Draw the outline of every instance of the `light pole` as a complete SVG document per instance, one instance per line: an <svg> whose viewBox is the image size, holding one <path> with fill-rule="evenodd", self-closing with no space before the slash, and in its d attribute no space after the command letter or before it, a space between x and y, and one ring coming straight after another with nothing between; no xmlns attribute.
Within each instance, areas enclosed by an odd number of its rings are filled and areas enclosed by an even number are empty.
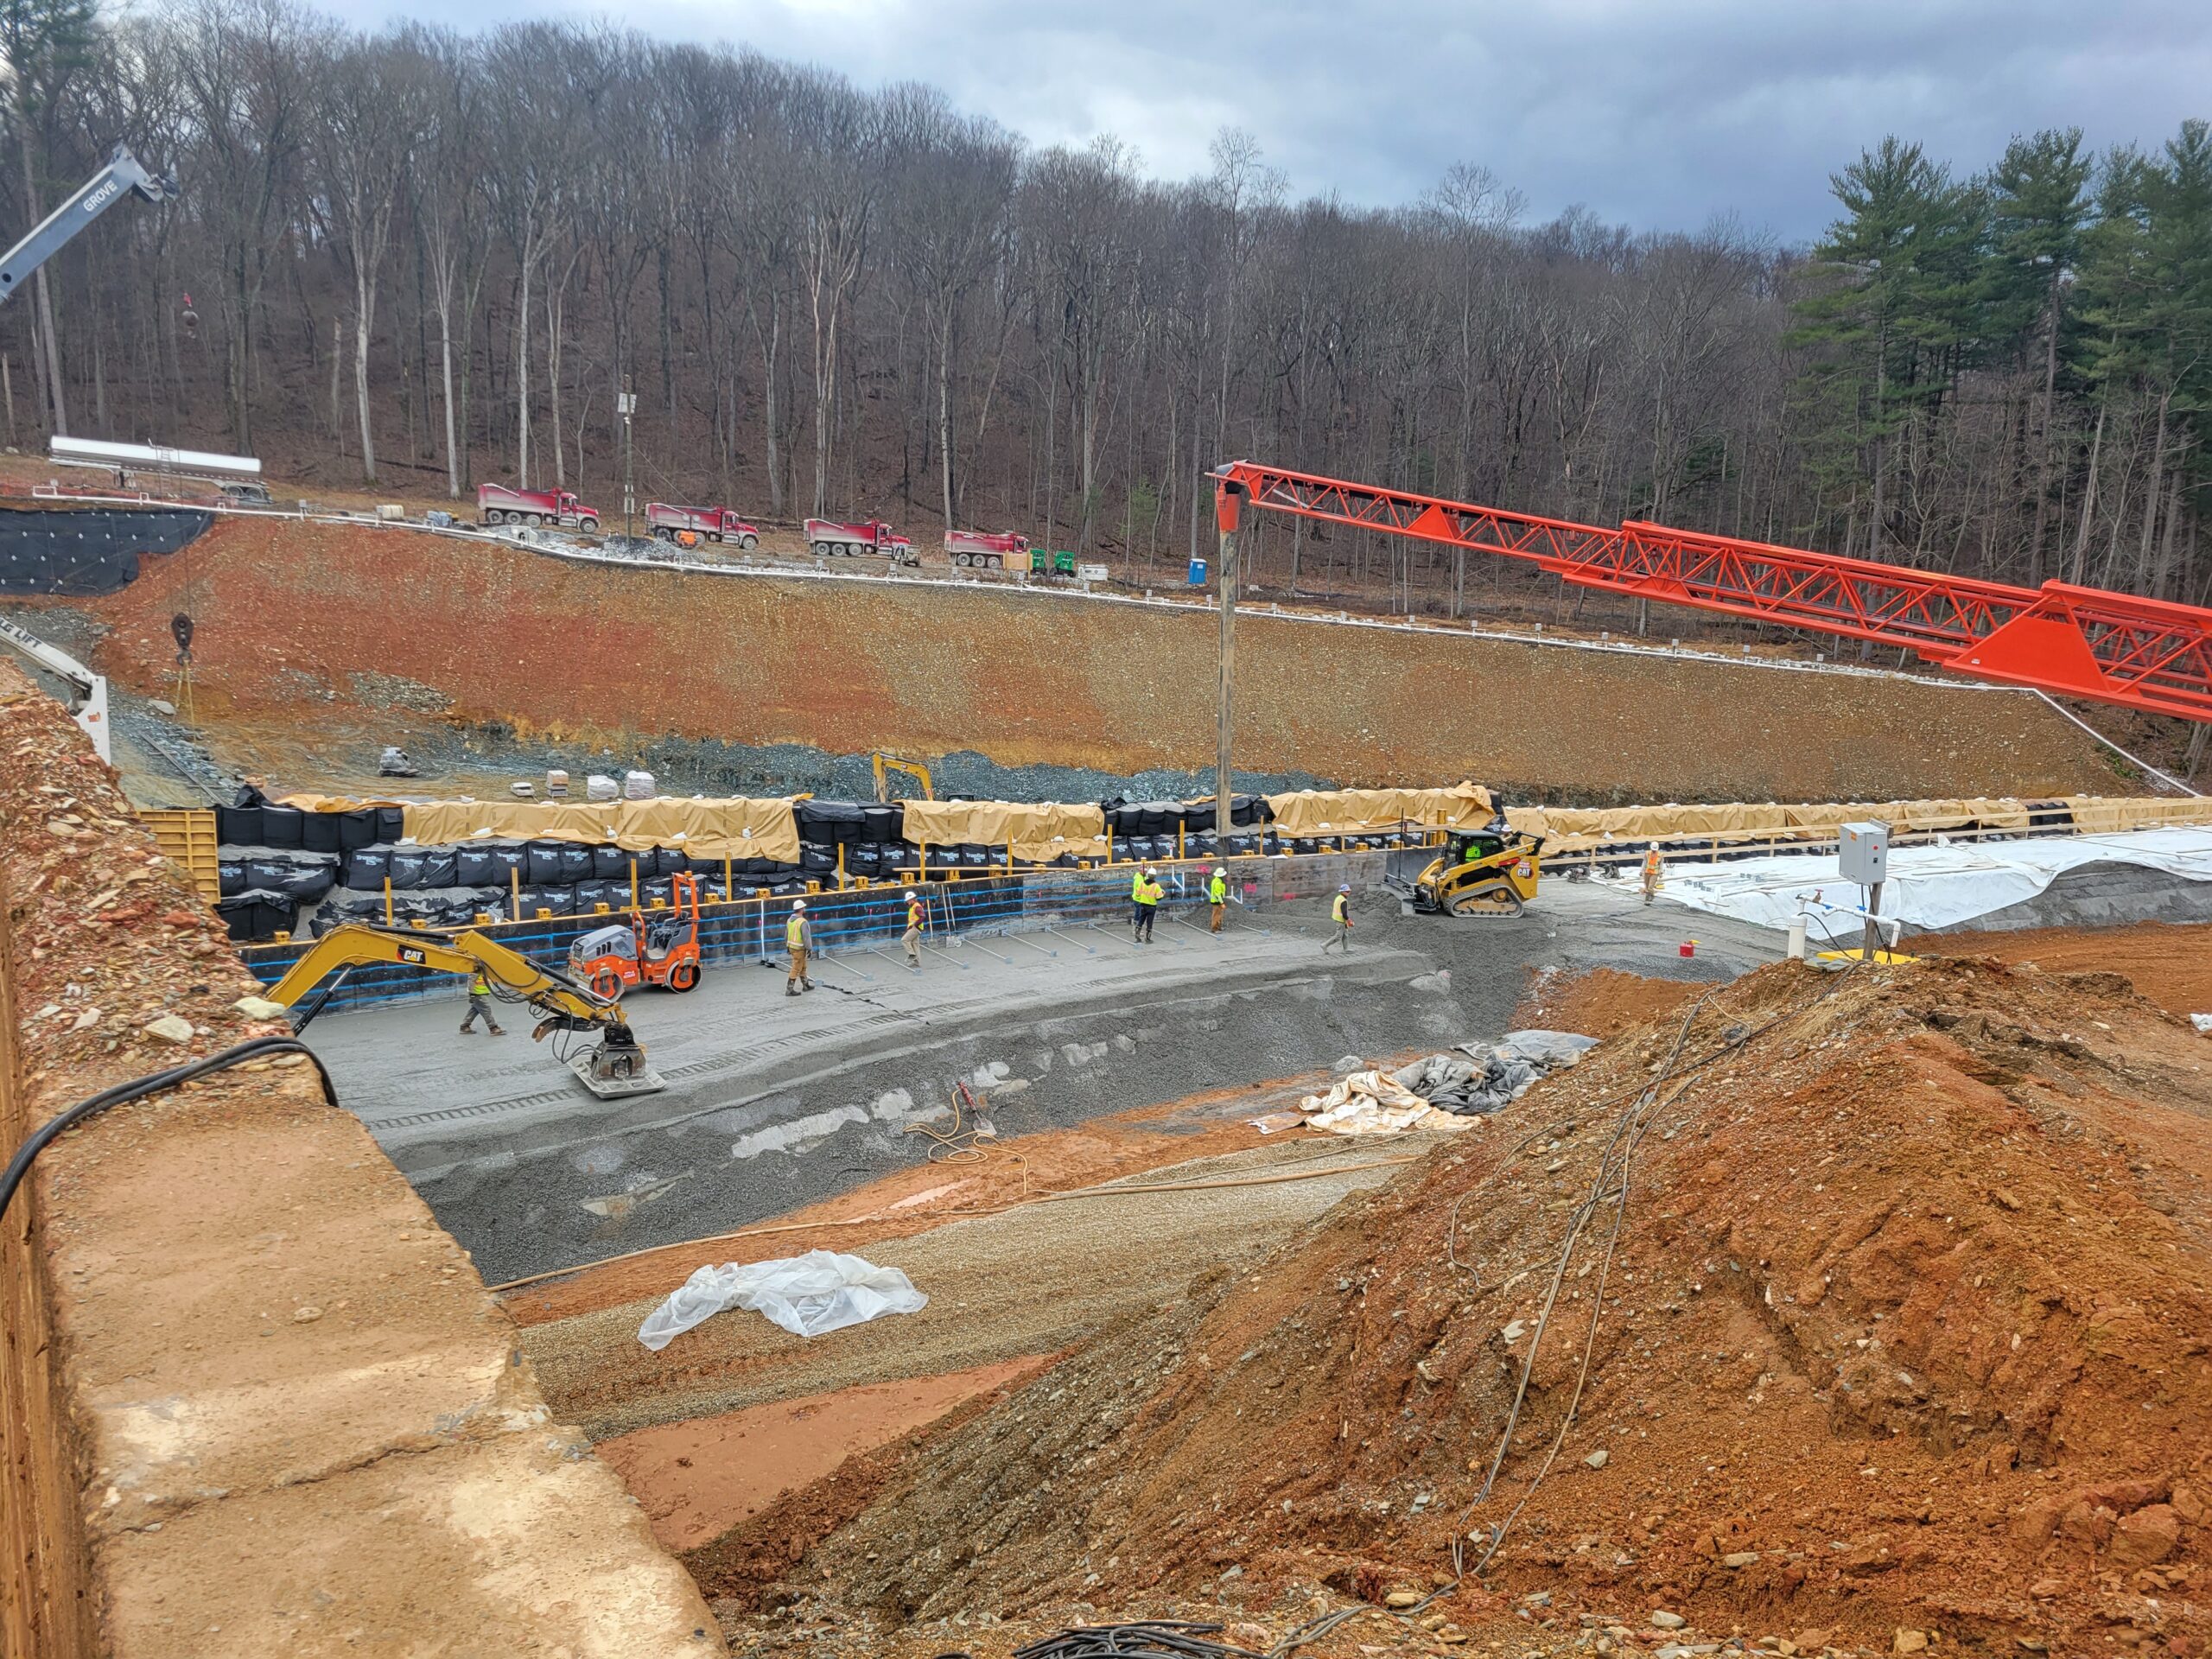
<svg viewBox="0 0 2212 1659"><path fill-rule="evenodd" d="M1232 824L1231 741L1234 627L1238 576L1237 537L1241 506L1247 491L1243 484L1235 480L1217 479L1216 494L1217 519L1219 534L1219 610L1217 743L1216 778L1217 857L1224 856Z"/></svg>
<svg viewBox="0 0 2212 1659"><path fill-rule="evenodd" d="M622 390L618 395L618 411L623 422L625 457L624 493L625 539L632 537L635 505L632 429L636 399L629 376L626 375Z"/></svg>

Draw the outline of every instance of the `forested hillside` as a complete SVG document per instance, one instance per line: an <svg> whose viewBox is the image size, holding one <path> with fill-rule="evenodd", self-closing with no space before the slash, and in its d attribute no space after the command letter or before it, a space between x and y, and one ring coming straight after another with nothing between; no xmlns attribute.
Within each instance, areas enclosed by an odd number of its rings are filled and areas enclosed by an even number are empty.
<svg viewBox="0 0 2212 1659"><path fill-rule="evenodd" d="M1439 156L1433 190L1384 211L1290 197L1249 137L1224 131L1205 177L1163 182L1110 136L1079 150L1033 149L921 85L861 89L822 70L607 30L531 23L467 35L416 27L369 36L288 0L185 0L108 14L78 0L4 0L6 225L26 227L124 142L182 183L175 204L119 207L0 315L10 442L35 448L50 430L247 450L325 481L456 493L480 478L565 485L620 511L620 387L635 386L640 494L716 499L767 518L880 512L925 536L947 519L1169 568L1205 537L1196 474L1240 454L1583 520L1637 517L2026 582L2061 577L2205 601L2212 575L2202 513L2212 360L2212 137L2196 122L2165 143L2094 155L2075 131L2027 134L1971 175L1945 167L1900 136L1836 160L1834 226L1817 247L1784 248L1734 222L1646 236L1569 213L1542 223L1478 160ZM1389 577L1433 602L1450 583L1441 555L1274 531L1257 549L1263 584Z"/></svg>

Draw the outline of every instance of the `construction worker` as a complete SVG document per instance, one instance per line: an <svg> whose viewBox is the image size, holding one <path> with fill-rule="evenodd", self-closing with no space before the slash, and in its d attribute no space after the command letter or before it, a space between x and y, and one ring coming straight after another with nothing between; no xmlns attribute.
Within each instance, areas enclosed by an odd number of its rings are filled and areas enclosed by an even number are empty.
<svg viewBox="0 0 2212 1659"><path fill-rule="evenodd" d="M787 995L795 996L816 988L807 974L808 959L813 942L804 900L798 899L793 901L786 925L786 942L791 961L787 981Z"/></svg>
<svg viewBox="0 0 2212 1659"><path fill-rule="evenodd" d="M1159 903L1164 896L1165 888L1150 868L1144 871L1137 885L1135 899L1137 913L1137 944L1153 943L1153 932Z"/></svg>
<svg viewBox="0 0 2212 1659"><path fill-rule="evenodd" d="M469 986L467 1012L458 1029L464 1034L471 1033L475 1021L480 1015L487 1026L489 1033L495 1036L505 1034L504 1028L498 1024L493 1007L491 985L486 970L480 965L472 976Z"/></svg>
<svg viewBox="0 0 2212 1659"><path fill-rule="evenodd" d="M1133 939L1141 943L1146 912L1143 893L1153 875L1150 866L1141 867L1133 878L1131 892L1131 918Z"/></svg>
<svg viewBox="0 0 2212 1659"><path fill-rule="evenodd" d="M907 964L912 971L918 972L920 965L920 944L925 912L914 890L909 889L905 892L905 929L902 941Z"/></svg>
<svg viewBox="0 0 2212 1659"><path fill-rule="evenodd" d="M1211 932L1218 933L1223 930L1228 893L1227 875L1224 867L1217 865L1212 871L1207 887L1207 896L1211 912Z"/></svg>
<svg viewBox="0 0 2212 1659"><path fill-rule="evenodd" d="M1663 862L1659 847L1656 842L1649 845L1642 864L1641 887L1643 903L1648 906L1653 902L1662 883Z"/></svg>
<svg viewBox="0 0 2212 1659"><path fill-rule="evenodd" d="M1351 887L1347 885L1342 885L1332 904L1331 917L1335 927L1335 933L1323 946L1323 954L1333 946L1340 948L1348 956L1350 949L1350 934L1352 925L1350 906Z"/></svg>

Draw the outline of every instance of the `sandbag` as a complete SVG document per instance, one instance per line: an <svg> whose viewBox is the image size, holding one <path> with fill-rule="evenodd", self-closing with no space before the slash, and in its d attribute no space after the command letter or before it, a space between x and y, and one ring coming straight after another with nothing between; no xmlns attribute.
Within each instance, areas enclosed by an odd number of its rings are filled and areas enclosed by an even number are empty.
<svg viewBox="0 0 2212 1659"><path fill-rule="evenodd" d="M218 841L220 845L246 847L264 845L263 810L259 804L233 806L218 806L215 810Z"/></svg>
<svg viewBox="0 0 2212 1659"><path fill-rule="evenodd" d="M866 804L861 807L863 820L861 840L876 844L893 843L900 840L902 833L903 812L899 804Z"/></svg>
<svg viewBox="0 0 2212 1659"><path fill-rule="evenodd" d="M373 808L362 808L335 814L339 826L340 851L347 851L376 843L379 838L378 830L378 810Z"/></svg>
<svg viewBox="0 0 2212 1659"><path fill-rule="evenodd" d="M424 863L422 886L427 889L449 888L460 885L457 868L458 856L456 848L448 846L423 849Z"/></svg>
<svg viewBox="0 0 2212 1659"><path fill-rule="evenodd" d="M592 847L593 878L604 880L627 880L632 855L618 846L608 843Z"/></svg>
<svg viewBox="0 0 2212 1659"><path fill-rule="evenodd" d="M335 861L261 858L245 861L241 891L258 890L276 893L289 899L313 902L321 899L332 888L337 874Z"/></svg>
<svg viewBox="0 0 2212 1659"><path fill-rule="evenodd" d="M324 811L306 811L302 813L301 845L303 850L334 855L341 850L341 814Z"/></svg>
<svg viewBox="0 0 2212 1659"><path fill-rule="evenodd" d="M389 876L393 891L415 891L423 887L427 856L425 850L418 848L396 848L391 850L388 858Z"/></svg>
<svg viewBox="0 0 2212 1659"><path fill-rule="evenodd" d="M506 874L495 855L496 849L491 847L463 844L455 848L456 884L466 887L482 887L499 883Z"/></svg>
<svg viewBox="0 0 2212 1659"><path fill-rule="evenodd" d="M654 849L654 874L662 878L686 872L692 868L691 861L687 854L680 848L664 846Z"/></svg>
<svg viewBox="0 0 2212 1659"><path fill-rule="evenodd" d="M218 866L219 880L219 895L224 897L233 896L246 890L245 867L244 861L230 860L220 860Z"/></svg>
<svg viewBox="0 0 2212 1659"><path fill-rule="evenodd" d="M649 908L655 906L669 906L673 901L672 882L668 878L656 878L640 884L640 897L642 906Z"/></svg>
<svg viewBox="0 0 2212 1659"><path fill-rule="evenodd" d="M298 850L302 845L304 815L300 809L273 805L261 807L261 844L273 849Z"/></svg>
<svg viewBox="0 0 2212 1659"><path fill-rule="evenodd" d="M608 880L594 880L576 883L575 896L578 911L588 913L603 905L611 909L625 907L629 900L626 883Z"/></svg>
<svg viewBox="0 0 2212 1659"><path fill-rule="evenodd" d="M381 842L396 842L404 838L404 809L397 806L380 806L374 809L376 822L374 841Z"/></svg>
<svg viewBox="0 0 2212 1659"><path fill-rule="evenodd" d="M836 867L836 855L834 847L815 842L802 842L800 866L805 871L817 872L834 870Z"/></svg>
<svg viewBox="0 0 2212 1659"><path fill-rule="evenodd" d="M376 848L357 849L345 856L344 883L350 889L374 892L381 890L389 874L391 849Z"/></svg>
<svg viewBox="0 0 2212 1659"><path fill-rule="evenodd" d="M594 852L589 847L563 842L556 849L559 881L572 886L594 878L596 874Z"/></svg>
<svg viewBox="0 0 2212 1659"><path fill-rule="evenodd" d="M564 843L552 842L531 842L523 849L522 879L525 886L548 886L558 883L563 876L561 857Z"/></svg>
<svg viewBox="0 0 2212 1659"><path fill-rule="evenodd" d="M657 794L656 781L652 772L640 770L632 770L625 772L622 782L622 798L633 801L655 799Z"/></svg>
<svg viewBox="0 0 2212 1659"><path fill-rule="evenodd" d="M798 803L794 809L802 840L823 842L849 842L861 839L865 819L862 807L853 803L810 800Z"/></svg>

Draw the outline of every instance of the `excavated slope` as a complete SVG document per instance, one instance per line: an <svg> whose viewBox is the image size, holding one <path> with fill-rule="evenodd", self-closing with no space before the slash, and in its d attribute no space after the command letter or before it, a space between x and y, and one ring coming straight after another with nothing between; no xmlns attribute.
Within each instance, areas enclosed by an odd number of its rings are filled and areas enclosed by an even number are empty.
<svg viewBox="0 0 2212 1659"><path fill-rule="evenodd" d="M327 716L359 673L400 677L443 694L454 718L561 737L657 735L808 745L835 753L982 752L1001 764L1090 766L1116 773L1212 765L1216 622L1211 615L963 588L711 577L579 565L524 550L404 531L232 518L95 607L114 626L101 664L131 686L162 696L174 677L171 613L194 616L201 711ZM1420 633L1294 622L1253 613L1240 622L1237 758L1254 772L1305 773L1344 784L1427 784L1477 776L1516 798L1576 801L1898 798L2108 789L2114 777L2088 740L2026 694Z"/></svg>
<svg viewBox="0 0 2212 1659"><path fill-rule="evenodd" d="M693 1556L708 1592L753 1595L778 1577L896 1617L1191 1594L1236 1567L1254 1605L1314 1580L1371 1600L1451 1567L1451 1543L1507 1526L1497 1557L1446 1605L1464 1619L1543 1588L1560 1613L1680 1606L1702 1629L1787 1630L1887 1645L1891 1629L1933 1630L1974 1651L2107 1651L2110 1639L2198 1653L2212 1624L2198 1585L2212 1537L2212 1085L2202 1039L2109 974L2064 977L1956 960L1843 982L1784 963L1713 994L1690 1018L1688 1084L1652 1082L1677 1039L1680 1014L1633 1029L1376 1194L1351 1198L1260 1268L1116 1332L906 1461L861 1514L792 1565L732 1543ZM1556 1273L1558 1295L1495 1491L1480 1497ZM1646 1103L1613 1248L1619 1164L1599 1165L1637 1101ZM1603 1297L1586 1386L1568 1421L1593 1312ZM1573 1220L1600 1193L1570 1254Z"/></svg>

